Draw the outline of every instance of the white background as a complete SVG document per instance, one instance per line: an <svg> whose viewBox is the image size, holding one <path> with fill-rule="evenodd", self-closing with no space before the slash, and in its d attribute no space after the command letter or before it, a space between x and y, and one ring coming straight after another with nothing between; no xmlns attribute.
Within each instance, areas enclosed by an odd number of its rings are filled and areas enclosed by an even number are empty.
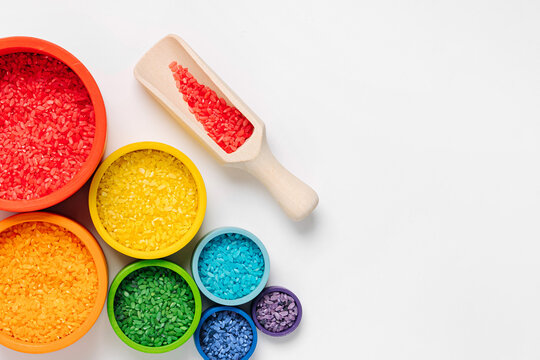
<svg viewBox="0 0 540 360"><path fill-rule="evenodd" d="M459 0L455 1L212 1L99 1L77 2L67 1L11 1L1 4L0 36L21 35L41 37L65 47L85 64L97 80L107 105L109 130L106 155L132 141L153 140L171 144L190 156L202 173L208 188L208 211L198 237L217 226L230 225L243 227L257 234L267 246L272 264L269 284L286 286L297 293L304 306L304 318L297 332L282 340L261 335L254 359L540 359L540 145L540 1ZM259 182L236 170L223 168L145 93L132 76L133 66L146 50L168 33L180 34L266 123L270 147L283 164L318 191L321 203L313 215L300 224L289 221ZM193 340L178 349L163 355L145 355L128 348L113 333L104 310L96 325L75 345L50 355L28 356L0 347L0 359L100 360L145 359L197 359ZM53 211L68 215L92 229L86 204L87 186ZM131 260L113 251L100 240L112 277ZM171 258L187 266L192 244Z"/></svg>

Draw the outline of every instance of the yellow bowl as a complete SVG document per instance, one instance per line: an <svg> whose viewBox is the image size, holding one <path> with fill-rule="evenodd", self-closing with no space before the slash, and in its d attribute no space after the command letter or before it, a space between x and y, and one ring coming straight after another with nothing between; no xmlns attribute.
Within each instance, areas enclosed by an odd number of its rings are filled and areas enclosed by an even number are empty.
<svg viewBox="0 0 540 360"><path fill-rule="evenodd" d="M101 237L114 249L124 254L135 258L144 259L155 259L168 256L178 251L191 241L198 231L202 223L206 209L206 191L203 179L200 173L194 164L187 156L177 149L171 146L162 143L154 142L140 142L127 145L117 150L110 155L105 160L99 167L94 176L90 187L89 196L89 207L90 213L93 223ZM114 239L104 227L98 213L97 206L97 196L98 188L102 178L106 171L116 160L129 153L140 150L157 150L174 156L184 164L193 176L197 187L198 203L197 213L194 221L189 229L180 240L165 248L152 251L147 251L132 249L120 243Z"/></svg>

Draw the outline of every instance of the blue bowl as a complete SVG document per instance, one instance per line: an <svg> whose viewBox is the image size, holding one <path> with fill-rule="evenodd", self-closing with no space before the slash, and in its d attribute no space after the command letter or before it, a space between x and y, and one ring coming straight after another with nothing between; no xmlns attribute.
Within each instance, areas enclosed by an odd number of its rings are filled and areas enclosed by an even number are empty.
<svg viewBox="0 0 540 360"><path fill-rule="evenodd" d="M194 339L196 347L202 358L206 360L211 360L203 351L200 342L200 332L201 328L209 316L217 312L224 311L229 311L234 312L240 315L247 320L251 328L253 335L252 345L246 355L239 360L246 360L250 358L253 354L255 350L257 343L257 332L256 327L253 321L248 314L244 311L238 308L226 306L210 307L202 313L200 321L194 335Z"/></svg>
<svg viewBox="0 0 540 360"><path fill-rule="evenodd" d="M195 249L192 256L191 263L192 275L197 285L203 294L210 300L218 304L230 306L236 306L244 304L254 299L265 287L269 277L270 269L270 263L268 253L262 242L252 233L243 229L235 227L220 227L208 233L200 240ZM215 238L224 234L232 234L241 234L242 235L254 242L258 247L263 255L264 263L264 271L261 280L254 290L248 294L240 298L234 299L224 299L217 296L210 292L203 284L199 274L199 259L202 251L207 244Z"/></svg>

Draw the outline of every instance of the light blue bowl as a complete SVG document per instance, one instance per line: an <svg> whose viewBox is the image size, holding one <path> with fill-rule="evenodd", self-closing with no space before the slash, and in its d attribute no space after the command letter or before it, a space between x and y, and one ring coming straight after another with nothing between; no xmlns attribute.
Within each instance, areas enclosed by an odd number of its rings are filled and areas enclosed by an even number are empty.
<svg viewBox="0 0 540 360"><path fill-rule="evenodd" d="M198 287L205 296L212 301L218 304L230 306L236 306L244 304L254 299L265 287L269 277L270 269L270 263L268 253L262 242L252 233L243 229L235 227L221 227L207 233L198 243L193 253L191 261L192 275ZM234 299L223 299L218 297L209 291L203 284L200 277L198 268L200 255L205 246L216 237L225 234L231 234L229 233L242 235L254 242L260 250L263 256L265 268L261 280L256 288L248 294L240 298Z"/></svg>

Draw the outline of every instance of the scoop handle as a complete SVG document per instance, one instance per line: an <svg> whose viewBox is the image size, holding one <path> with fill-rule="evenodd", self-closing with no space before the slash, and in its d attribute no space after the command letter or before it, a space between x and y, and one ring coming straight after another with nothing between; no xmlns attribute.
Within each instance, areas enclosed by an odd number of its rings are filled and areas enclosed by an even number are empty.
<svg viewBox="0 0 540 360"><path fill-rule="evenodd" d="M228 165L245 170L259 180L269 191L285 212L292 220L297 221L303 220L314 210L318 203L319 199L317 193L309 186L295 176L282 166L272 153L266 141L263 141L258 156L251 160L239 163L233 163Z"/></svg>

